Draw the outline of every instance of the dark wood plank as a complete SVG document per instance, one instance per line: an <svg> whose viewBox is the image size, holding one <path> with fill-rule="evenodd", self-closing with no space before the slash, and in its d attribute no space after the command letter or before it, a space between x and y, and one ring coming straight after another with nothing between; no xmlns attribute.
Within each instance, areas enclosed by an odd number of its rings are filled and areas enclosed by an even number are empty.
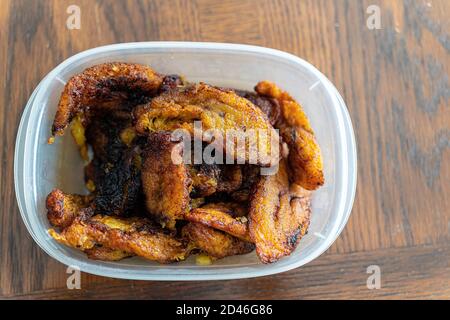
<svg viewBox="0 0 450 320"><path fill-rule="evenodd" d="M371 252L360 252L348 254L329 254L302 268L277 275L254 279L202 282L153 282L116 280L101 282L92 282L90 277L85 275L81 278L81 290L53 289L15 297L23 299L59 299L63 298L78 299L92 298L103 299L129 298L134 299L209 299L214 292L214 298L223 299L319 299L325 297L335 299L345 299L351 297L361 299L418 299L425 298L436 299L448 298L450 294L450 246L423 246L419 247L379 250ZM367 268L376 264L380 269L381 280L379 289L368 289L367 284L368 277Z"/></svg>
<svg viewBox="0 0 450 320"><path fill-rule="evenodd" d="M412 298L439 297L450 298L448 287L448 261L440 256L448 253L447 245L450 240L450 201L448 196L450 176L449 146L450 52L450 1L423 1L410 0L376 1L381 7L382 30L370 30L366 27L367 7L375 1L337 0L250 0L232 1L183 0L75 1L81 7L81 30L68 30L65 26L68 6L75 2L67 0L2 0L0 14L0 140L1 145L0 190L0 296L53 297L93 297L106 290L105 297L182 297L186 283L144 283L109 279L88 275L83 276L83 292L69 292L66 288L65 267L47 256L36 245L26 231L17 208L13 184L13 156L15 136L22 111L32 91L45 74L66 58L88 48L116 42L163 40L218 41L255 44L281 49L295 54L313 63L333 81L347 103L353 122L358 143L358 189L353 212L347 227L328 253L304 268L273 277L240 281L196 283L191 287L195 297L229 297L234 292L243 298L275 297L280 298L344 298L397 297ZM384 290L373 292L364 288L366 264L381 260L390 284ZM337 280L339 267L350 271ZM405 270L420 270L411 276Z"/></svg>

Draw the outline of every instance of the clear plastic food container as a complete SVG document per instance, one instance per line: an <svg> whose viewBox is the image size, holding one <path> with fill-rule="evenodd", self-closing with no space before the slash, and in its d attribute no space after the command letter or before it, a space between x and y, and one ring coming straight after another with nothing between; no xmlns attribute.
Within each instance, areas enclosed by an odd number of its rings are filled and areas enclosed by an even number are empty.
<svg viewBox="0 0 450 320"><path fill-rule="evenodd" d="M31 235L44 251L65 265L78 266L82 271L108 277L150 280L210 280L247 278L283 272L303 265L318 257L335 241L348 220L352 207L356 185L356 153L354 133L346 106L336 89L327 78L309 63L288 53L262 47L234 44L182 42L142 42L111 45L84 51L66 60L49 73L41 82L31 96L24 111L17 134L14 171L16 196L23 220ZM58 138L52 146L47 144L52 122L63 87L70 77L88 67L96 64L112 61L124 61L149 65L160 73L184 75L189 81L203 81L214 85L251 90L258 81L266 79L275 82L300 102L311 121L323 154L326 185L314 192L311 224L308 233L301 241L295 252L276 263L265 265L260 262L254 252L246 255L228 257L207 266L196 265L194 256L180 263L162 265L139 258L131 258L116 262L88 260L84 253L60 244L51 238L47 231L50 226L46 218L45 197L55 186L67 192L86 193L83 180L83 164L70 133Z"/></svg>

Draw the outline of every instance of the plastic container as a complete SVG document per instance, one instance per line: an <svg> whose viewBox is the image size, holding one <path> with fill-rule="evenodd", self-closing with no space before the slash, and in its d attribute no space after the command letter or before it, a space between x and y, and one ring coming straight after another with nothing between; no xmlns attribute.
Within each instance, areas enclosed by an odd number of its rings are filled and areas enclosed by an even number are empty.
<svg viewBox="0 0 450 320"><path fill-rule="evenodd" d="M328 79L309 63L288 53L262 47L234 44L183 42L143 42L111 45L84 51L66 60L49 73L41 82L30 97L22 117L17 135L14 167L16 196L23 220L31 235L43 250L63 264L80 267L81 271L109 277L150 280L209 280L247 278L283 272L303 265L318 257L335 241L345 225L351 212L356 186L356 152L354 134L346 106L338 92ZM265 79L275 82L290 93L301 103L310 119L323 153L326 184L314 193L312 219L308 234L301 241L295 252L276 263L267 265L260 263L254 252L247 255L228 257L208 266L198 266L193 257L183 262L167 265L162 265L139 258L126 259L118 262L109 262L89 260L84 253L57 243L46 233L50 226L46 218L45 197L55 186L67 192L85 192L82 175L83 164L70 133L57 138L53 145L47 145L47 141L59 98L65 83L71 76L90 66L109 61L124 61L145 64L162 73L182 74L190 81L203 81L211 84L242 89L252 89L257 82Z"/></svg>

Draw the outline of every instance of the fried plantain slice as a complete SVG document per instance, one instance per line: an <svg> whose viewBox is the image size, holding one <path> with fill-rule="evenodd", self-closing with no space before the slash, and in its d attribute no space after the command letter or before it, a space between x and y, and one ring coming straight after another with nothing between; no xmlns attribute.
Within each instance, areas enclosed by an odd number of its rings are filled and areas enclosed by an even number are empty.
<svg viewBox="0 0 450 320"><path fill-rule="evenodd" d="M293 176L293 181L308 190L313 190L324 184L323 162L320 149L313 132L308 119L302 108L287 92L283 91L273 83L266 81L262 81L257 84L255 89L258 94L276 99L281 107L281 114L275 126L279 129L282 137L289 147L289 163Z"/></svg>
<svg viewBox="0 0 450 320"><path fill-rule="evenodd" d="M185 219L191 222L199 223L206 226L223 231L240 239L249 242L253 242L249 236L248 221L242 212L247 210L242 205L235 211L236 205L221 203L218 204L208 204L202 207L193 209L186 213Z"/></svg>
<svg viewBox="0 0 450 320"><path fill-rule="evenodd" d="M141 157L139 151L135 149L130 149L123 152L117 160L113 162L103 162L96 159L92 160L93 174L93 179L95 186L93 205L96 213L108 212L110 214L120 216L128 216L134 212L136 206L142 201L141 188L141 171L139 162Z"/></svg>
<svg viewBox="0 0 450 320"><path fill-rule="evenodd" d="M163 77L162 83L159 89L158 94L160 94L171 91L184 86L187 85L187 84L183 77L179 75L173 74L169 75L167 75Z"/></svg>
<svg viewBox="0 0 450 320"><path fill-rule="evenodd" d="M182 230L182 235L191 242L191 246L202 251L215 258L222 258L233 255L245 254L254 250L254 244L241 240L223 232L197 223L188 223Z"/></svg>
<svg viewBox="0 0 450 320"><path fill-rule="evenodd" d="M86 131L87 142L91 145L94 156L92 160L85 168L85 180L90 191L95 193L94 206L96 213L106 213L122 216L126 216L131 214L142 200L140 164L141 160L141 150L138 139L132 134L134 129L131 125L131 114L126 119L115 113L105 115L97 111L95 114L90 116L90 121Z"/></svg>
<svg viewBox="0 0 450 320"><path fill-rule="evenodd" d="M128 257L134 256L131 253L102 246L94 246L93 248L84 250L89 259L95 260L110 261L118 261Z"/></svg>
<svg viewBox="0 0 450 320"><path fill-rule="evenodd" d="M274 129L263 112L249 101L239 96L231 90L224 90L201 83L170 91L155 98L143 108L139 108L136 115L137 119L136 130L142 134L158 131L172 131L178 129L185 129L194 137L194 121L201 121L203 130L213 130L223 138L223 148L230 158L238 161L238 163L254 160L259 165L267 166L278 163L279 159L278 149L279 141L278 133ZM244 141L245 150L235 148L240 145L235 141ZM256 131L258 135L255 139L250 138ZM206 140L211 139L202 134L201 139ZM257 152L258 157L253 158Z"/></svg>
<svg viewBox="0 0 450 320"><path fill-rule="evenodd" d="M242 183L243 177L240 165L234 165L202 164L200 165L188 165L189 172L192 180L192 195L196 197L206 197L218 192L223 192L230 193L239 189Z"/></svg>
<svg viewBox="0 0 450 320"><path fill-rule="evenodd" d="M209 196L217 192L218 183L217 178L219 174L219 170L217 166L205 165L207 166L199 165L186 165L189 171L190 176L192 180L192 187L191 196L194 198L200 198Z"/></svg>
<svg viewBox="0 0 450 320"><path fill-rule="evenodd" d="M181 158L183 151L179 143L171 141L171 134L168 132L151 133L148 139L148 147L144 152L142 170L141 174L143 190L145 195L147 210L169 229L174 229L176 220L182 219L189 208L191 181L187 168L183 163L175 165L171 155L177 155Z"/></svg>
<svg viewBox="0 0 450 320"><path fill-rule="evenodd" d="M239 217L243 217L248 215L248 204L241 203L237 202L227 201L220 201L216 202L210 202L203 205L200 207L207 209L212 209L219 210L231 216L236 218Z"/></svg>
<svg viewBox="0 0 450 320"><path fill-rule="evenodd" d="M83 211L83 209L87 209L90 205L93 199L94 198L90 195L67 194L62 191L58 189L54 189L46 198L47 217L52 226L60 228L64 228L71 224L75 218L79 216Z"/></svg>
<svg viewBox="0 0 450 320"><path fill-rule="evenodd" d="M151 68L142 65L118 62L101 64L88 68L81 73L74 76L68 81L61 96L52 127L52 135L62 135L69 124L75 115L89 107L94 105L98 107L102 105L108 107L111 103L115 105L119 102L127 101L141 95L149 95L155 93L162 83L162 76L153 71Z"/></svg>
<svg viewBox="0 0 450 320"><path fill-rule="evenodd" d="M121 139L121 134L131 123L131 121L116 118L110 114L97 113L90 116L89 124L86 128L86 141L92 148L94 157L103 162L109 162L116 163L120 157L128 147Z"/></svg>
<svg viewBox="0 0 450 320"><path fill-rule="evenodd" d="M260 95L254 92L239 90L234 89L235 92L240 96L252 102L256 106L260 108L267 116L271 124L275 126L280 116L280 108L277 100L271 97Z"/></svg>
<svg viewBox="0 0 450 320"><path fill-rule="evenodd" d="M171 235L165 233L154 225L150 220L143 218L121 218L103 215L96 215L91 218L87 219L80 217L76 218L72 223L58 234L55 230L50 229L49 233L53 238L59 242L72 247L78 248L84 251L93 249L100 245L113 250L122 251L130 255L135 255L162 263L167 263L185 259L188 253L187 248L184 242L177 239Z"/></svg>
<svg viewBox="0 0 450 320"><path fill-rule="evenodd" d="M290 189L286 162L281 160L277 174L269 176L261 176L260 180L256 185L250 201L249 220L249 228L250 236L256 245L256 251L258 256L263 263L269 263L274 262L285 256L289 255L296 247L298 243L305 233L309 225L310 214L308 195L305 190L302 194L299 190L297 185L295 191Z"/></svg>
<svg viewBox="0 0 450 320"><path fill-rule="evenodd" d="M233 200L240 203L248 203L249 197L252 192L253 187L256 182L259 181L259 176L260 178L261 171L260 167L253 165L243 165L241 168L242 172L244 173L242 183L239 189L231 193L230 195Z"/></svg>

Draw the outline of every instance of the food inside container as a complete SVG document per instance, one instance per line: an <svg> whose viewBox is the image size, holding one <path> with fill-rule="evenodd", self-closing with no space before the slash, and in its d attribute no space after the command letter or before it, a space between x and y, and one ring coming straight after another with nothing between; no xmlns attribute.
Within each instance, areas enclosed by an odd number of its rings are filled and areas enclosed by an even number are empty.
<svg viewBox="0 0 450 320"><path fill-rule="evenodd" d="M93 66L70 78L61 94L51 130L50 145L70 127L81 158L85 160L84 177L88 195L72 194L59 189L52 190L46 198L47 217L52 227L48 233L60 243L83 251L89 259L116 261L135 256L161 263L177 262L197 254L212 261L235 255L247 254L256 249L256 254L262 263L272 263L292 253L308 230L311 216L311 193L324 184L322 156L312 128L302 107L285 91L272 82L260 80L251 91L218 87L203 83L192 83L180 76L160 74L148 66L134 63L110 62Z"/></svg>
<svg viewBox="0 0 450 320"><path fill-rule="evenodd" d="M23 114L17 134L14 161L14 176L16 195L22 218L31 236L46 253L63 264L78 267L81 271L108 277L148 280L210 280L247 278L278 273L301 266L315 259L333 243L344 227L350 214L356 187L356 149L351 122L344 102L335 88L326 77L306 61L284 52L261 47L233 44L182 42L141 42L117 44L87 50L67 59L51 71L36 88L29 100ZM110 261L89 258L80 250L60 243L53 238L48 230L53 229L59 234L61 229L51 225L47 217L46 198L56 188L62 192L60 196L78 194L88 203L89 197L98 187L93 181L85 180L84 168L93 155L93 150L84 150L83 146L87 133L80 117L75 117L65 135L55 137L53 144L47 144L62 91L71 78L89 67L114 61L120 61L150 66L163 75L179 74L191 83L204 83L222 88L233 88L254 93L255 84L264 79L272 80L302 106L309 120L322 154L325 185L311 192L311 214L308 232L300 241L296 249L274 263L261 263L255 252L215 259L204 253L191 255L175 263L163 264L136 256ZM128 145L135 137L135 131L122 128L119 139ZM133 200L123 203L117 201L114 211L123 206L131 206ZM212 182L212 189L202 188L201 192L209 192L216 188ZM97 257L105 256L103 250L96 250ZM238 192L235 196L245 198L246 192ZM251 171L243 170L243 176L249 176ZM269 122L277 115L269 113ZM200 206L202 201L196 200L194 205ZM133 176L133 170L129 170L129 176ZM97 201L101 207L103 201ZM117 259L124 255L118 254Z"/></svg>

